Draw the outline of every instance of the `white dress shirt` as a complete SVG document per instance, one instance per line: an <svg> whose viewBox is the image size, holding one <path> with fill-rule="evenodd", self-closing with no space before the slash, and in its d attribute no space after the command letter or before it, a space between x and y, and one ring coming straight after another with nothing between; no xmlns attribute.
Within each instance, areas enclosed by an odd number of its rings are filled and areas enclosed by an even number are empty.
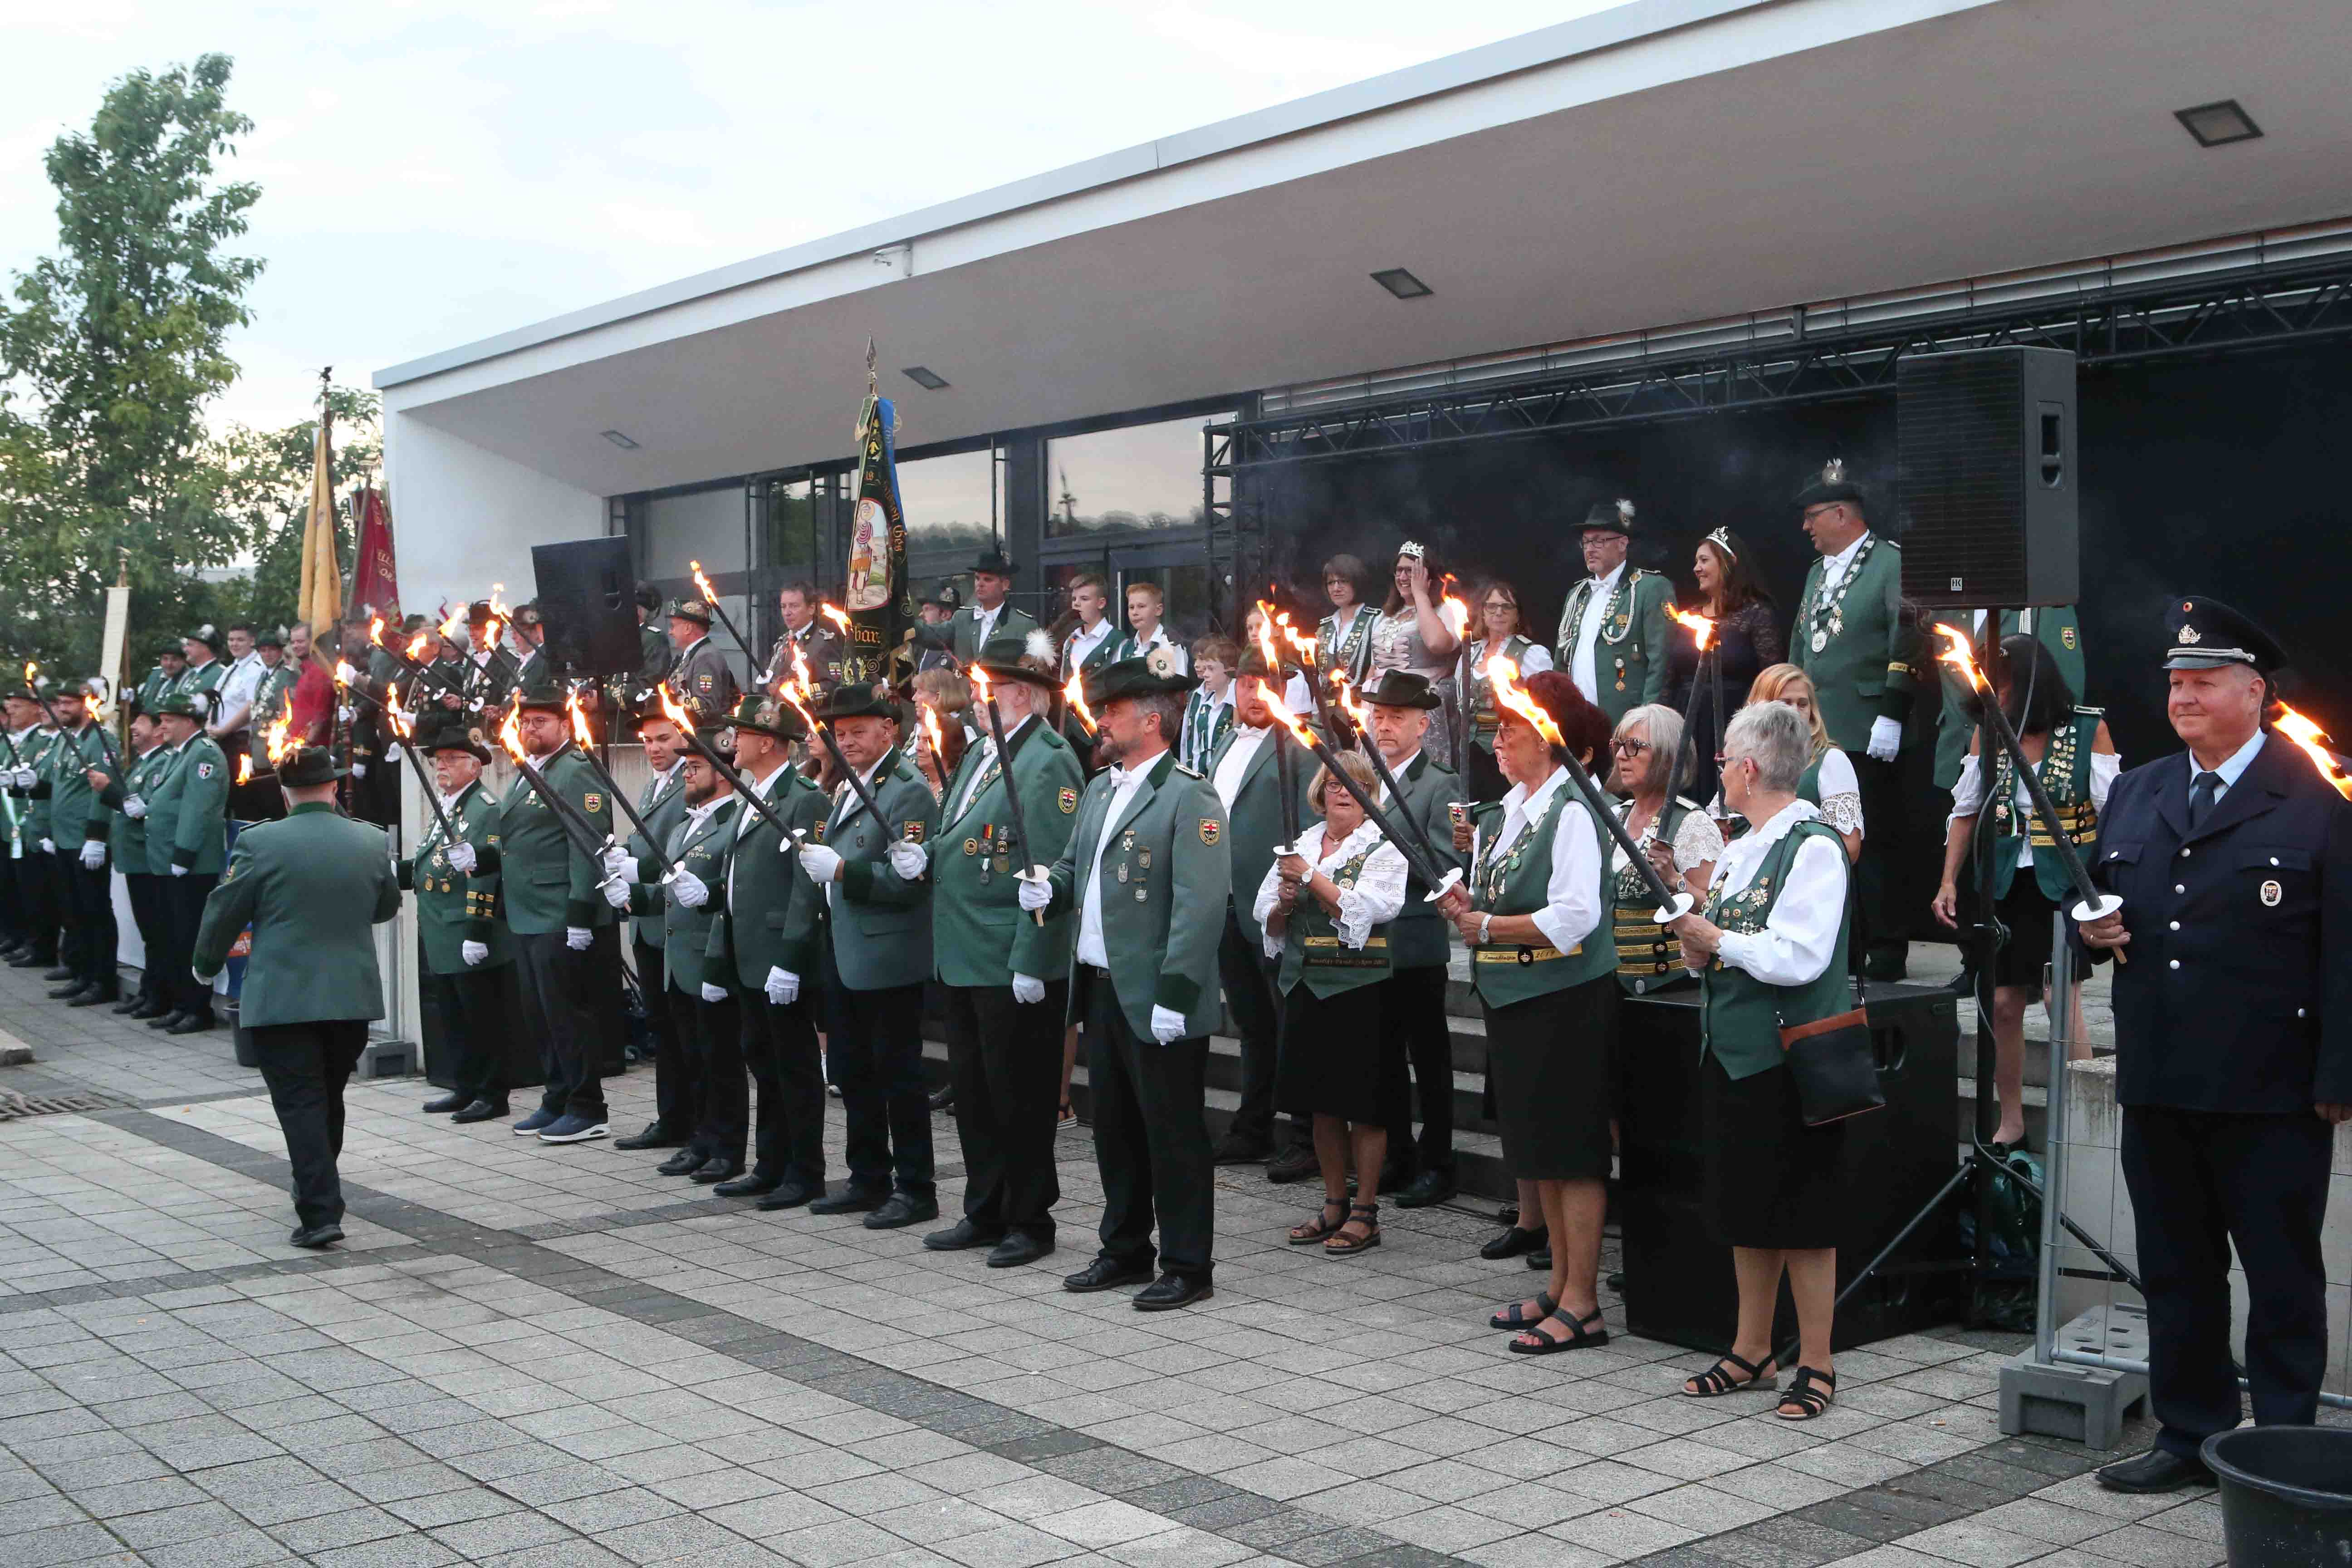
<svg viewBox="0 0 2352 1568"><path fill-rule="evenodd" d="M843 786L830 816L826 837L829 846L834 837L833 829L838 827L851 813L863 808L863 801L857 790ZM870 793L873 781L884 761L887 760L887 752L857 776ZM840 881L837 877L824 888L829 910L836 907ZM887 825L882 825L886 833Z"/></svg>
<svg viewBox="0 0 2352 1568"><path fill-rule="evenodd" d="M2220 775L2221 782L2214 794L2216 804L2229 793L2263 746L2265 732L2258 728L2246 743L2212 771ZM2205 771L2191 753L2187 757L2192 790L2197 773Z"/></svg>
<svg viewBox="0 0 2352 1568"><path fill-rule="evenodd" d="M1622 561L1616 569L1604 575L1592 579L1592 586L1585 601L1571 658L1570 678L1588 700L1599 702L1596 648L1608 601L1623 576L1626 565Z"/></svg>
<svg viewBox="0 0 2352 1568"><path fill-rule="evenodd" d="M251 716L249 711L267 671L257 651L246 655L230 664L220 683L221 713L226 716L246 710L236 721L234 730L240 731L247 728Z"/></svg>
<svg viewBox="0 0 2352 1568"><path fill-rule="evenodd" d="M1102 924L1100 887L1102 860L1118 820L1151 768L1160 761L1159 752L1128 768L1112 767L1108 772L1113 782L1112 792L1082 892L1081 918L1076 952L1078 962L1107 970L1109 966Z"/></svg>
<svg viewBox="0 0 2352 1568"><path fill-rule="evenodd" d="M1823 557L1823 568L1819 591L1815 597L1816 605L1824 603L1850 567L1865 542L1871 537L1871 531L1866 530L1843 550L1832 555Z"/></svg>
<svg viewBox="0 0 2352 1568"><path fill-rule="evenodd" d="M1400 849L1384 839L1376 825L1367 819L1345 838L1333 845L1327 828L1317 828L1309 840L1318 871L1329 878L1357 854L1370 850L1353 888L1341 888L1335 922L1339 942L1349 948L1361 950L1375 926L1392 921L1402 910L1409 868ZM1286 940L1265 926L1274 909L1282 881L1278 859L1268 870L1255 896L1253 917L1261 928L1265 951L1270 959L1281 958ZM1302 888L1299 897L1302 901L1315 897Z"/></svg>
<svg viewBox="0 0 2352 1568"><path fill-rule="evenodd" d="M988 765L996 753L993 735L985 735L980 742L980 760L973 769L961 795L950 816L950 820L959 818L969 810L983 785ZM1036 717L1033 714L1025 715L1006 731L1007 746L1013 745L1026 727Z"/></svg>
<svg viewBox="0 0 2352 1568"><path fill-rule="evenodd" d="M1766 984L1784 986L1810 984L1830 966L1845 909L1848 861L1841 844L1815 837L1800 847L1761 932L1724 934L1718 951L1722 962ZM1798 799L1755 830L1730 842L1717 864L1709 897L1742 889L1752 882L1769 850L1799 825L1819 816L1812 804Z"/></svg>
<svg viewBox="0 0 2352 1568"><path fill-rule="evenodd" d="M1563 953L1571 952L1599 926L1602 911L1600 850L1591 816L1580 800L1570 799L1560 807L1561 820L1555 826L1546 905L1529 915L1545 938ZM1567 769L1558 767L1530 796L1524 784L1515 784L1503 798L1504 815L1495 842L1507 849L1528 829L1557 793L1569 787ZM1484 827L1474 837L1471 863L1475 870L1485 850Z"/></svg>
<svg viewBox="0 0 2352 1568"><path fill-rule="evenodd" d="M1113 621L1107 616L1091 628L1082 626L1069 636L1062 673L1065 678L1076 673L1102 643L1112 636L1115 629Z"/></svg>
<svg viewBox="0 0 2352 1568"><path fill-rule="evenodd" d="M975 653L984 648L998 622L1003 618L1008 601L1002 601L992 612L976 603L971 606L975 626Z"/></svg>
<svg viewBox="0 0 2352 1568"><path fill-rule="evenodd" d="M1155 647L1168 647L1174 658L1178 673L1190 673L1190 659L1186 649L1173 641L1163 622L1148 637L1139 637L1131 628L1125 636L1119 654L1120 658L1142 658Z"/></svg>
<svg viewBox="0 0 2352 1568"><path fill-rule="evenodd" d="M1240 788L1256 754L1272 734L1272 726L1254 728L1237 722L1230 732L1230 742L1216 766L1212 784L1228 815L1233 810Z"/></svg>

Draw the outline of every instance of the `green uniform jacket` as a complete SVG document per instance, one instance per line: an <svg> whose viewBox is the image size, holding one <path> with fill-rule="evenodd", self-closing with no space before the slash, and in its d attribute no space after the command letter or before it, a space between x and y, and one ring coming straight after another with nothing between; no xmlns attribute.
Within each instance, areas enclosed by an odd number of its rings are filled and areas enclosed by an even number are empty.
<svg viewBox="0 0 2352 1568"><path fill-rule="evenodd" d="M706 716L721 716L734 712L741 692L738 679L715 642L706 636L680 656L669 681L678 699Z"/></svg>
<svg viewBox="0 0 2352 1568"><path fill-rule="evenodd" d="M151 814L133 819L120 810L127 797L139 795L143 802L173 753L160 744L131 762L124 778L110 783L100 794L100 800L114 812L109 824L109 835L116 868L128 875L152 875L149 847Z"/></svg>
<svg viewBox="0 0 2352 1568"><path fill-rule="evenodd" d="M27 792L20 791L12 784L0 791L0 842L12 847L26 844L37 853L37 844L28 828L34 806ZM10 734L7 746L0 746L0 767L12 772L20 765L37 768L42 731L37 727L28 727L21 735Z"/></svg>
<svg viewBox="0 0 2352 1568"><path fill-rule="evenodd" d="M1065 682L1072 674L1089 675L1115 661L1115 656L1123 637L1117 626L1097 640L1089 653L1073 668L1071 654L1074 645L1084 627L1075 627L1065 638L1058 652L1057 668Z"/></svg>
<svg viewBox="0 0 2352 1568"><path fill-rule="evenodd" d="M1055 896L1047 914L1068 913L1074 942L1083 917L1081 880L1094 866L1097 845L1104 846L1097 885L1102 929L1114 993L1130 1029L1148 1042L1155 1005L1185 1015L1184 1038L1207 1037L1221 1019L1217 959L1228 899L1233 896L1233 863L1223 843L1226 818L1217 795L1207 780L1179 766L1171 750L1153 763L1116 821L1107 820L1115 784L1108 770L1089 783L1069 846L1051 872ZM1081 988L1073 986L1073 1009Z"/></svg>
<svg viewBox="0 0 2352 1568"><path fill-rule="evenodd" d="M136 689L129 710L133 713L152 713L156 703L175 685L175 678L168 675L159 664L151 668Z"/></svg>
<svg viewBox="0 0 2352 1568"><path fill-rule="evenodd" d="M940 806L919 774L895 746L877 765L870 785L886 820L877 825L846 781L840 785L822 840L844 858L837 883L832 888L830 923L835 960L845 985L853 990L875 990L925 983L933 975L930 880L905 881L887 863L889 846L905 838L926 844L936 837Z"/></svg>
<svg viewBox="0 0 2352 1568"><path fill-rule="evenodd" d="M1670 581L1656 572L1627 566L1601 612L1602 619L1594 647L1595 700L1613 726L1631 708L1664 700L1671 653L1669 609L1675 594ZM1572 674L1584 615L1595 584L1589 576L1570 591L1559 626L1554 654L1556 669Z"/></svg>
<svg viewBox="0 0 2352 1568"><path fill-rule="evenodd" d="M376 1020L385 1016L373 926L395 917L402 900L382 828L343 817L327 802L295 805L286 820L251 825L241 832L231 865L207 900L191 962L194 973L210 975L220 972L238 934L252 924L252 942L240 995L239 1022L246 1028L327 1020Z"/></svg>
<svg viewBox="0 0 2352 1568"><path fill-rule="evenodd" d="M638 812L658 841L649 841L645 833L633 831L625 846L627 853L640 861L640 874L651 874L657 846L667 844L675 826L684 818L687 810L682 782L683 757L666 773L656 773L647 783L636 805ZM631 923L635 939L653 948L663 945L665 921L658 905L652 913L633 917Z"/></svg>
<svg viewBox="0 0 2352 1568"><path fill-rule="evenodd" d="M1008 985L1013 973L1048 981L1067 974L1074 929L1067 914L1048 915L1042 924L1019 910L1016 873L1029 865L1052 866L1060 857L1074 829L1084 784L1083 771L1064 738L1034 716L1010 738L1014 780L1032 841L1024 851L1015 847L1002 769L991 754L982 776L983 746L968 748L944 795L943 811L954 811L977 774L984 779L961 814L944 816L938 835L925 845L933 885L933 943L937 977L946 984L971 987Z"/></svg>
<svg viewBox="0 0 2352 1568"><path fill-rule="evenodd" d="M574 847L562 821L527 780L518 778L501 801L498 861L508 925L518 935L547 934L573 927L592 929L609 923L616 917L599 891L600 867ZM609 837L614 807L584 758L568 745L545 766L540 779L589 823L601 840Z"/></svg>
<svg viewBox="0 0 2352 1568"><path fill-rule="evenodd" d="M794 843L780 843L780 833L759 813L747 805L742 812L724 887L713 900L724 904L713 924L709 952L715 958L732 952L737 983L748 991L763 987L771 968L779 968L803 980L804 996L818 974L824 910L824 896L802 868ZM786 766L764 796L786 826L804 832L803 842L820 841L829 803L824 793L798 769Z"/></svg>
<svg viewBox="0 0 2352 1568"><path fill-rule="evenodd" d="M1459 868L1464 858L1453 853L1450 805L1468 798L1458 773L1433 761L1424 751L1412 758L1397 780L1405 795L1406 814L1419 825L1441 868ZM1415 872L1408 876L1403 904L1397 918L1386 926L1393 968L1407 969L1446 965L1449 962L1454 927L1426 898L1431 889Z"/></svg>
<svg viewBox="0 0 2352 1568"><path fill-rule="evenodd" d="M640 626L640 664L636 675L638 688L648 690L659 685L669 674L674 649L662 627L650 622Z"/></svg>
<svg viewBox="0 0 2352 1568"><path fill-rule="evenodd" d="M697 1001L706 978L723 986L733 980L723 963L712 963L712 936L735 841L735 819L742 803L730 796L699 823L690 825L683 810L668 832L665 847L670 858L706 884L711 897L699 907L687 908L669 896L669 889L658 883L639 883L631 889L630 910L633 917L655 912L664 921L663 944L667 985Z"/></svg>
<svg viewBox="0 0 2352 1568"><path fill-rule="evenodd" d="M957 659L967 665L978 653L979 610L977 605L962 606L953 613L948 624L950 647ZM992 637L1019 636L1024 638L1038 626L1034 617L1008 603L995 620Z"/></svg>
<svg viewBox="0 0 2352 1568"><path fill-rule="evenodd" d="M37 771L43 776L36 790L47 789L50 811L48 834L60 854L78 855L87 837L106 837L105 812L85 773L89 768L107 768L105 742L93 721L77 731L61 732Z"/></svg>
<svg viewBox="0 0 2352 1568"><path fill-rule="evenodd" d="M467 786L447 815L460 840L473 846L478 858L473 875L460 875L447 861L447 846L437 820L429 822L415 855L398 863L398 887L417 892L419 935L425 962L431 973L447 974L496 968L513 961L513 944L499 910L500 876L497 867L501 803L478 782ZM489 951L480 965L466 965L461 947L466 941L481 942Z"/></svg>
<svg viewBox="0 0 2352 1568"><path fill-rule="evenodd" d="M2085 701L2085 661L2078 619L2074 605L2022 612L2003 611L2000 637L2003 639L2020 630L2024 616L2031 616L2033 632L2053 655L2078 707ZM1963 706L1969 688L1958 674L1938 661L1943 700L1937 732L1934 781L1938 789L1949 790L1957 782L1975 729ZM1965 631L1975 627L1975 612L1958 611L1938 617ZM1939 638L1923 652L1930 656L1942 646Z"/></svg>
<svg viewBox="0 0 2352 1568"><path fill-rule="evenodd" d="M16 742L21 765L31 768L38 777L31 791L10 788L22 808L23 840L31 850L37 851L40 840L51 837L51 791L45 786L47 760L52 749L59 743L59 732L42 724Z"/></svg>
<svg viewBox="0 0 2352 1568"><path fill-rule="evenodd" d="M1276 751L1281 742L1270 727L1244 769L1227 817L1223 836L1229 860L1232 906L1240 929L1255 953L1262 950L1262 927L1254 915L1255 897L1274 860L1274 848L1283 841L1281 795ZM1236 729L1221 741L1213 754L1206 776L1213 781L1219 766L1243 732ZM1301 751L1297 757L1307 763L1311 779L1312 756Z"/></svg>
<svg viewBox="0 0 2352 1568"><path fill-rule="evenodd" d="M178 750L162 749L150 788L142 794L148 806L148 871L168 876L175 864L198 876L222 872L226 858L226 805L230 784L230 768L217 744L199 731Z"/></svg>
<svg viewBox="0 0 2352 1568"><path fill-rule="evenodd" d="M285 715L291 692L299 677L299 671L291 662L282 661L276 668L267 670L257 690L248 726L258 737L272 723ZM381 696L384 687L379 679L372 675L367 678L373 694ZM390 657L378 650L372 659L388 660Z"/></svg>
<svg viewBox="0 0 2352 1568"><path fill-rule="evenodd" d="M1901 595L1901 551L1895 542L1870 533L1833 594L1826 597L1820 591L1825 563L1818 555L1810 567L1790 636L1791 658L1804 670L1815 688L1817 705L1832 742L1853 754L1864 753L1875 718L1906 719L1916 686L1916 634L1903 626L1898 611Z"/></svg>

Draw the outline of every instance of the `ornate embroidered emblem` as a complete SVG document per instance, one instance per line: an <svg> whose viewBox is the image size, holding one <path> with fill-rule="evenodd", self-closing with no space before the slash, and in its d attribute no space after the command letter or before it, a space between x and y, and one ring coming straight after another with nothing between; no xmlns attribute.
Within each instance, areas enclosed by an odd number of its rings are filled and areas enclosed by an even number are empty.
<svg viewBox="0 0 2352 1568"><path fill-rule="evenodd" d="M2264 907L2276 907L2281 903L2283 897L2283 889L2281 883L2273 879L2263 882L2260 889L2260 899Z"/></svg>
<svg viewBox="0 0 2352 1568"><path fill-rule="evenodd" d="M967 857L971 857L977 855L979 848L978 839L969 837L963 841L962 853Z"/></svg>
<svg viewBox="0 0 2352 1568"><path fill-rule="evenodd" d="M920 844L923 840L926 824L919 819L908 821L903 824L903 837L908 842Z"/></svg>
<svg viewBox="0 0 2352 1568"><path fill-rule="evenodd" d="M1062 814L1068 815L1074 814L1076 808L1078 800L1078 793L1075 788L1064 787L1059 790L1057 796L1057 805Z"/></svg>
<svg viewBox="0 0 2352 1568"><path fill-rule="evenodd" d="M2061 628L2061 638L2063 647L2070 651L2075 650L2077 644L2077 628L2073 626L2067 626Z"/></svg>
<svg viewBox="0 0 2352 1568"><path fill-rule="evenodd" d="M583 811L592 814L603 810L603 798L600 793L589 792L583 795Z"/></svg>
<svg viewBox="0 0 2352 1568"><path fill-rule="evenodd" d="M1213 847L1220 842L1223 824L1216 818L1200 818L1198 830L1202 845Z"/></svg>
<svg viewBox="0 0 2352 1568"><path fill-rule="evenodd" d="M2182 645L2193 645L2201 641L2201 636L2192 625L2183 624L2178 635L2178 642Z"/></svg>

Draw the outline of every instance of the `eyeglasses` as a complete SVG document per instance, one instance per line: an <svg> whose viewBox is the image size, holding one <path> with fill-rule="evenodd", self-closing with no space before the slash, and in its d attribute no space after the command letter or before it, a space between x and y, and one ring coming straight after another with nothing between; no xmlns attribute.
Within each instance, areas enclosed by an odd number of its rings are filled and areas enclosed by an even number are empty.
<svg viewBox="0 0 2352 1568"><path fill-rule="evenodd" d="M1821 503L1809 508L1803 513L1800 522L1808 523L1827 512L1841 510L1843 504L1840 502Z"/></svg>
<svg viewBox="0 0 2352 1568"><path fill-rule="evenodd" d="M1612 739L1610 744L1612 752L1622 757L1633 757L1651 748L1652 743L1645 741L1620 737Z"/></svg>

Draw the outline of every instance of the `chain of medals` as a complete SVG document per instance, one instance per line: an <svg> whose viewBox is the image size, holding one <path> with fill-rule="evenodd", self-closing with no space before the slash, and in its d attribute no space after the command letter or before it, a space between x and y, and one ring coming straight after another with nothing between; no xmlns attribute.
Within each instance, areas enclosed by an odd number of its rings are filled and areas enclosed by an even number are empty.
<svg viewBox="0 0 2352 1568"><path fill-rule="evenodd" d="M2044 757L2036 770L2063 817L2077 802L2081 723L2070 721L2063 729L2055 730L2046 738ZM2013 760L2005 746L1995 752L1991 792L1996 829L2002 837L2013 837L2017 780ZM2081 841L2088 833L2092 821L2078 824L2071 835ZM2032 818L2028 825L2038 837L2043 833L2042 824Z"/></svg>
<svg viewBox="0 0 2352 1568"><path fill-rule="evenodd" d="M1834 586L1826 595L1809 604L1806 618L1812 624L1810 644L1812 653L1823 652L1832 638L1841 634L1843 626L1842 609L1843 600L1860 575L1863 568L1875 548L1877 536L1872 532L1865 534L1860 547Z"/></svg>
<svg viewBox="0 0 2352 1568"><path fill-rule="evenodd" d="M1555 792L1540 816L1528 817L1507 849L1498 844L1488 848L1479 868L1480 896L1489 910L1501 897L1505 887L1520 864L1526 852L1538 835L1538 829L1559 812L1566 800L1565 788Z"/></svg>
<svg viewBox="0 0 2352 1568"><path fill-rule="evenodd" d="M1614 901L1620 904L1641 903L1646 905L1654 901L1648 893L1647 885L1631 860L1617 870ZM1671 800L1663 805L1636 838L1637 847L1645 853L1657 839L1658 832L1672 813L1673 804ZM1622 818L1630 825L1633 803L1627 802Z"/></svg>

